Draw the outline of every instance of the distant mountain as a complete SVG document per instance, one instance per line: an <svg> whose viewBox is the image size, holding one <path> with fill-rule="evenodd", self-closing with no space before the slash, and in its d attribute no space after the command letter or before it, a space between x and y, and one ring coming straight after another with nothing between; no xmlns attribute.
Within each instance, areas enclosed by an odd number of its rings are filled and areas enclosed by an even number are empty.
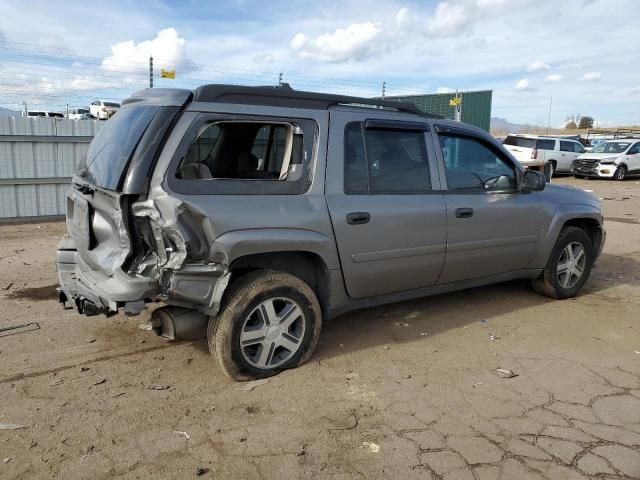
<svg viewBox="0 0 640 480"><path fill-rule="evenodd" d="M0 108L0 117L17 117L21 116L21 112L19 112L1 107Z"/></svg>
<svg viewBox="0 0 640 480"><path fill-rule="evenodd" d="M511 123L507 119L498 117L491 117L490 122L490 129L497 131L503 131L511 133L516 133L526 127L530 127L527 125Z"/></svg>

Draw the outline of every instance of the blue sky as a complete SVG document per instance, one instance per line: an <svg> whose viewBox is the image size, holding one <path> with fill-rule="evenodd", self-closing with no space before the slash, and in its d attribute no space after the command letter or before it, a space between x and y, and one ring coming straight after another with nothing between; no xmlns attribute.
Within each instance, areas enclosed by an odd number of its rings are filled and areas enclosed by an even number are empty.
<svg viewBox="0 0 640 480"><path fill-rule="evenodd" d="M294 88L364 95L378 95L385 80L388 95L442 91L493 89L493 115L520 123L546 124L549 101L553 95L551 125L561 125L569 114L593 115L602 126L640 123L640 0L478 0L351 2L253 1L138 1L68 2L0 0L0 106L19 110L21 101L60 111L66 103L79 107L96 98L119 100L148 84L148 55L155 56L156 86L193 87L203 83L276 84L279 71ZM176 81L157 78L160 67L177 69Z"/></svg>

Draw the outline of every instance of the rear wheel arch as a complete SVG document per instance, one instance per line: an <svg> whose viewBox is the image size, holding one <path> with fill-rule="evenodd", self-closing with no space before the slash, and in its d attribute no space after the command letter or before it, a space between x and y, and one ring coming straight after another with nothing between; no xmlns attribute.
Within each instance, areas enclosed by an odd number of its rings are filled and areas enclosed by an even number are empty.
<svg viewBox="0 0 640 480"><path fill-rule="evenodd" d="M278 271L291 274L308 284L317 296L321 307L323 316L326 316L329 308L330 288L330 274L326 263L321 256L316 253L307 251L278 251L247 255L234 259L231 263L229 269L231 273L230 287L245 275L258 270L265 270ZM233 288L227 288L227 291L231 292ZM223 303L227 293L225 292Z"/></svg>

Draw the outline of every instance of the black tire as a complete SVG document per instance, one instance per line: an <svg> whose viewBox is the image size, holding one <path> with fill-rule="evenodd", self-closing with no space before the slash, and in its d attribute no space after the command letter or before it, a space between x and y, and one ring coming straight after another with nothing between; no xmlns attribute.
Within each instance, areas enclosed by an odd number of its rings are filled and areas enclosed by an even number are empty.
<svg viewBox="0 0 640 480"><path fill-rule="evenodd" d="M627 173L627 169L625 165L619 165L614 173L614 174L613 178L618 181L623 181L625 178Z"/></svg>
<svg viewBox="0 0 640 480"><path fill-rule="evenodd" d="M586 176L580 175L578 175L574 174L574 178L579 179L584 179L585 177Z"/></svg>
<svg viewBox="0 0 640 480"><path fill-rule="evenodd" d="M539 277L531 282L533 288L537 293L551 298L560 299L570 298L576 296L588 279L593 264L594 256L593 246L589 237L584 230L576 227L565 227L561 232L543 272ZM584 249L585 260L583 272L576 284L566 288L559 282L557 271L558 263L565 248L572 243L580 243Z"/></svg>
<svg viewBox="0 0 640 480"><path fill-rule="evenodd" d="M553 166L551 162L547 162L544 166L544 175L546 179L547 182L550 182L553 175Z"/></svg>
<svg viewBox="0 0 640 480"><path fill-rule="evenodd" d="M310 359L317 345L322 325L322 312L317 297L309 285L300 279L287 273L267 270L259 270L245 275L230 286L219 315L210 319L207 333L209 349L211 353L217 360L225 375L236 381L244 381L272 376L283 370L298 367ZM259 368L251 364L242 349L240 343L240 336L247 320L261 303L273 299L285 298L289 299L299 306L303 314L298 321L304 322L304 332L301 337L298 349L286 362L274 368Z"/></svg>

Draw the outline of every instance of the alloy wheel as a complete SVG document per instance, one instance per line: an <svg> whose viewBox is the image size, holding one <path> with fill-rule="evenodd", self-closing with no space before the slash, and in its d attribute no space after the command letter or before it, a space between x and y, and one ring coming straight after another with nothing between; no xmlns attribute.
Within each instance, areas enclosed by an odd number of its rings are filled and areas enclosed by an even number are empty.
<svg viewBox="0 0 640 480"><path fill-rule="evenodd" d="M558 260L557 269L557 278L560 285L566 289L572 289L580 280L584 272L586 264L586 256L584 246L578 242L571 242L565 246Z"/></svg>
<svg viewBox="0 0 640 480"><path fill-rule="evenodd" d="M301 346L305 331L305 316L300 306L294 300L284 297L266 299L251 311L244 321L240 335L240 349L245 360L255 367L262 369L278 368L294 356Z"/></svg>

